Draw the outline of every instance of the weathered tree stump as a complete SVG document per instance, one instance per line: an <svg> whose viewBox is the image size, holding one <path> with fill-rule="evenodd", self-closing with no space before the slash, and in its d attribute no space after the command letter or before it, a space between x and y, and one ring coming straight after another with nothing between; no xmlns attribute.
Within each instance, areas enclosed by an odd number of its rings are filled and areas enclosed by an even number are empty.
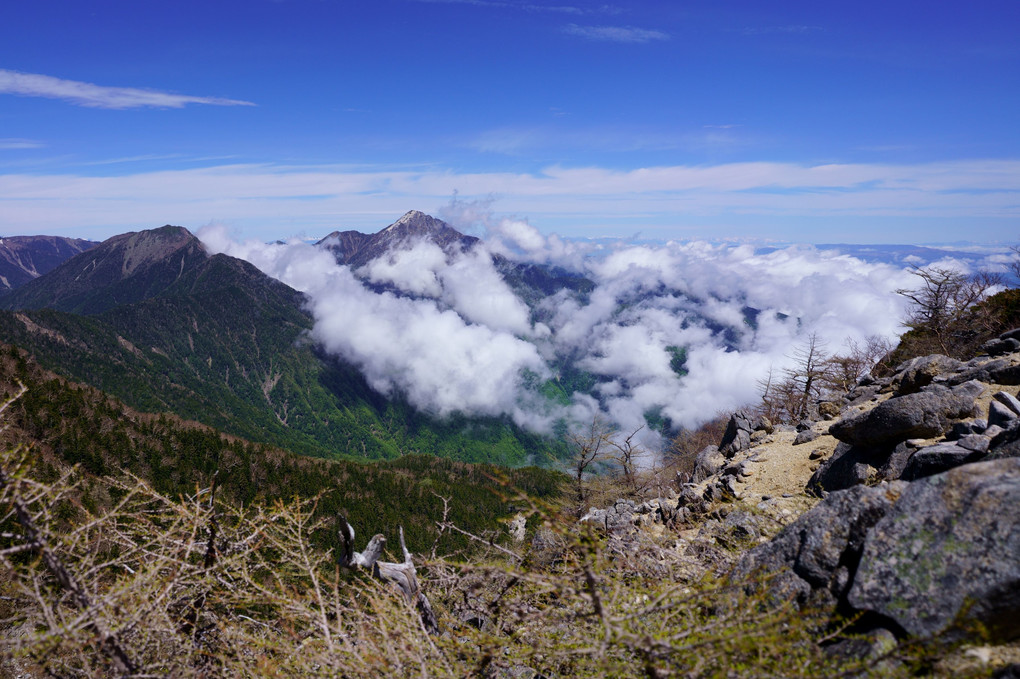
<svg viewBox="0 0 1020 679"><path fill-rule="evenodd" d="M406 546L402 526L399 527L399 540L404 560L400 563L379 561L386 543L386 538L381 534L374 535L363 552L354 552L354 543L355 533L345 517L341 516L339 533L341 540L341 549L338 555L338 561L342 567L355 570L361 568L369 570L373 576L392 583L400 590L406 602L416 607L426 630L430 633L438 633L439 629L436 617L427 596L422 592L418 584L416 570L411 555Z"/></svg>

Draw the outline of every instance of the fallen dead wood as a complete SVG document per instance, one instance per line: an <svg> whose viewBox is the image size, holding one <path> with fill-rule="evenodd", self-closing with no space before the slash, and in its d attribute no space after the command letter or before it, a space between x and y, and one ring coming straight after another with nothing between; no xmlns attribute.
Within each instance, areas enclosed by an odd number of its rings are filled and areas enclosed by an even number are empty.
<svg viewBox="0 0 1020 679"><path fill-rule="evenodd" d="M429 633L439 633L438 623L428 598L420 589L412 556L406 546L402 526L398 528L400 546L405 560L401 563L379 561L386 543L386 538L381 534L374 535L363 552L355 552L354 547L355 532L345 517L341 516L339 533L341 540L341 549L338 555L339 564L344 568L353 569L365 568L371 572L373 576L392 583L400 590L406 602L415 606L421 617L422 624Z"/></svg>

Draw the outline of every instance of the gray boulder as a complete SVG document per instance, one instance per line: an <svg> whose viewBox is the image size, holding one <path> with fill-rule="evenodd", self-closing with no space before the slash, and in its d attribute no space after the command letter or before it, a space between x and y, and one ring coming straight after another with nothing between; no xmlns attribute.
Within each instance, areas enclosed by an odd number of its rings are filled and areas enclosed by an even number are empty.
<svg viewBox="0 0 1020 679"><path fill-rule="evenodd" d="M813 441L819 436L811 429L806 429L799 432L792 443L792 445L799 445Z"/></svg>
<svg viewBox="0 0 1020 679"><path fill-rule="evenodd" d="M912 454L900 476L903 480L910 481L944 472L955 467L978 460L985 455L982 451L975 451L954 443L940 443L935 445L921 448Z"/></svg>
<svg viewBox="0 0 1020 679"><path fill-rule="evenodd" d="M988 459L994 459L1013 458L1020 457L1020 419L1012 421L1009 426L996 434L990 441L988 451Z"/></svg>
<svg viewBox="0 0 1020 679"><path fill-rule="evenodd" d="M1000 358L992 360L976 360L968 361L960 371L948 376L944 383L949 386L955 386L971 380L975 380L988 383L1011 384L1010 382L1003 382L994 377L1001 371L1010 368L1009 360Z"/></svg>
<svg viewBox="0 0 1020 679"><path fill-rule="evenodd" d="M737 411L731 417L728 423L722 439L718 447L722 454L728 458L732 458L736 453L749 447L752 428L750 415L744 411Z"/></svg>
<svg viewBox="0 0 1020 679"><path fill-rule="evenodd" d="M990 445L990 437L979 434L970 434L959 438L956 442L957 446L982 454L987 453Z"/></svg>
<svg viewBox="0 0 1020 679"><path fill-rule="evenodd" d="M772 577L769 583L774 595L780 598L791 598L801 605L812 599L820 599L820 603L835 604L844 596L863 548L868 530L878 522L892 506L906 484L899 482L878 487L856 486L850 489L833 493L784 529L771 541L745 552L730 576L739 581L759 573Z"/></svg>
<svg viewBox="0 0 1020 679"><path fill-rule="evenodd" d="M999 335L999 339L1016 339L1020 340L1020 327L1006 331Z"/></svg>
<svg viewBox="0 0 1020 679"><path fill-rule="evenodd" d="M901 498L870 527L847 600L854 609L882 614L912 636L925 638L948 631L962 618L982 622L1000 639L1020 638L1020 460L1015 458L963 465L944 473L907 484Z"/></svg>
<svg viewBox="0 0 1020 679"><path fill-rule="evenodd" d="M854 446L840 442L830 457L822 462L809 480L806 488L810 493L821 495L822 491L829 492L848 489L876 477L879 469L887 466L892 451L887 447L873 447ZM898 478L898 473L885 476L885 478ZM905 458L901 464L905 465Z"/></svg>
<svg viewBox="0 0 1020 679"><path fill-rule="evenodd" d="M981 350L991 356L999 356L1010 353L1020 351L1020 340L1013 338L999 339L991 340L982 345Z"/></svg>
<svg viewBox="0 0 1020 679"><path fill-rule="evenodd" d="M961 439L969 435L976 434L983 434L988 425L987 421L982 419L977 419L970 421L966 421L954 423L949 433L946 434L946 439L950 440Z"/></svg>
<svg viewBox="0 0 1020 679"><path fill-rule="evenodd" d="M1012 411L1009 407L998 401L993 401L989 404L988 419L989 426L995 425L1006 428L1010 421L1017 419L1017 414Z"/></svg>
<svg viewBox="0 0 1020 679"><path fill-rule="evenodd" d="M870 410L840 421L832 425L828 431L838 439L856 446L868 447L891 446L910 438L925 438L943 435L951 426L952 420L974 415L974 402L984 389L980 383L971 381L950 389L941 385L930 385L921 392L890 399Z"/></svg>
<svg viewBox="0 0 1020 679"><path fill-rule="evenodd" d="M726 459L716 446L707 446L699 452L696 457L694 470L692 480L695 483L699 483L707 479L722 469L726 462Z"/></svg>
<svg viewBox="0 0 1020 679"><path fill-rule="evenodd" d="M898 366L897 371L893 378L892 387L898 394L903 395L919 392L922 388L932 383L937 376L959 370L963 363L958 360L939 354L934 354L911 359Z"/></svg>
<svg viewBox="0 0 1020 679"><path fill-rule="evenodd" d="M993 399L1006 407L1017 416L1020 416L1020 401L1015 396L1004 391L1000 391L993 395Z"/></svg>
<svg viewBox="0 0 1020 679"><path fill-rule="evenodd" d="M1013 386L1020 385L1020 365L1009 365L1007 364L988 371L988 382L1004 385L1008 385Z"/></svg>

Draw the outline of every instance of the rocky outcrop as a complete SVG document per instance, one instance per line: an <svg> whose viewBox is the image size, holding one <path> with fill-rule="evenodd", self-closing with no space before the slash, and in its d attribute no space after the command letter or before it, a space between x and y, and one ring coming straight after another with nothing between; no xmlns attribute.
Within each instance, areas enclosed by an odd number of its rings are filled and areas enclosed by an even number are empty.
<svg viewBox="0 0 1020 679"><path fill-rule="evenodd" d="M928 438L945 434L949 429L953 420L974 416L974 401L984 388L977 381L969 381L952 389L939 385L930 385L923 391L890 399L867 411L833 424L829 431L836 438L857 447L868 447L891 446L911 438Z"/></svg>
<svg viewBox="0 0 1020 679"><path fill-rule="evenodd" d="M984 460L1017 456L1020 452L1020 399L1005 390L995 393L984 419L978 419L974 403L990 384L1015 384L1020 382L1020 354L999 351L1010 343L996 343L1020 338L1019 329L1004 334L986 347L994 356L980 356L965 362L938 355L920 357L903 362L891 376L876 380L869 376L859 382L843 402L851 413L831 426L829 432L841 442L829 459L823 461L808 484L809 492L816 494L845 489L861 483L900 479L915 480L943 472L958 466ZM881 394L891 394L887 400L881 401Z"/></svg>
<svg viewBox="0 0 1020 679"><path fill-rule="evenodd" d="M862 551L868 530L876 524L894 504L905 483L874 487L859 486L833 494L800 517L770 541L745 553L732 573L736 579L746 579L759 571L772 577L770 588L783 599L792 599L801 604L820 597L822 604L834 605L844 598Z"/></svg>
<svg viewBox="0 0 1020 679"><path fill-rule="evenodd" d="M947 631L956 623L972 620L985 624L998 638L1011 639L1020 637L1020 459L1014 458L966 465L909 484L893 507L869 530L847 601L856 610L876 612L894 621L902 630L914 637L928 637Z"/></svg>
<svg viewBox="0 0 1020 679"><path fill-rule="evenodd" d="M924 638L955 631L970 621L980 622L1001 639L1020 638L1020 458L969 464L910 483L900 481L873 487L859 486L833 493L782 531L771 541L745 553L731 575L744 580L759 572L773 577L769 585L777 597L803 603L810 601L824 603L847 612L864 612L898 634Z"/></svg>
<svg viewBox="0 0 1020 679"><path fill-rule="evenodd" d="M824 499L767 543L746 552L730 575L744 580L763 573L775 599L826 605L843 615L858 615L863 637L961 638L977 624L989 631L994 640L1020 640L1020 398L1012 391L1000 390L989 397L989 386L1020 383L1020 347L1007 340L1020 340L1020 329L984 346L989 355L962 362L938 356L923 357L903 363L891 377L861 379L844 401L844 417L828 429L841 442L810 479L809 487ZM980 414L975 406L980 397L988 409ZM858 654L866 655L872 647L865 643Z"/></svg>
<svg viewBox="0 0 1020 679"><path fill-rule="evenodd" d="M751 425L752 417L744 410L733 413L718 447L719 451L727 458L732 458L736 453L749 447L751 442L751 434L753 430Z"/></svg>

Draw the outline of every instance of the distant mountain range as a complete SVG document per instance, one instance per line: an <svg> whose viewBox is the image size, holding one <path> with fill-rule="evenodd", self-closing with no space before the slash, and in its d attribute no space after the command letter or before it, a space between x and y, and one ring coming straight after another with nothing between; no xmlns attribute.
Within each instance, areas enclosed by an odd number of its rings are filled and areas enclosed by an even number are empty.
<svg viewBox="0 0 1020 679"><path fill-rule="evenodd" d="M47 273L66 260L97 245L94 241L51 236L16 236L12 237L0 237L0 295L19 287L32 280Z"/></svg>
<svg viewBox="0 0 1020 679"><path fill-rule="evenodd" d="M453 413L441 418L427 413L447 411L422 405L399 378L382 385L363 356L320 346L312 299L243 260L211 251L185 228L169 226L119 235L100 243L51 237L5 237L0 245L4 287L0 293L0 340L27 349L46 369L106 391L143 412L170 412L248 439L308 455L334 458L389 459L414 452L507 465L554 463L566 453L565 443L522 429L511 416L471 417L457 391ZM384 348L422 363L418 352L395 342L405 318L426 308L469 329L457 337L493 338L483 332L492 315L479 320L457 307L460 294L476 295L476 274L499 279L501 302L492 302L489 288L478 291L478 305L500 310L511 296L521 323L503 326L503 340L541 353L541 374L523 368L503 381L518 379L528 413L546 417L542 431L566 431L562 414L582 400L595 412L608 412L605 401L629 389L664 389L687 376L688 347L681 341L665 346L665 365L637 366L660 381L633 382L619 360L631 353L654 359L657 346L634 344L632 326L658 314L699 329L697 337L726 352L740 349L762 321L786 323L786 313L766 320L739 295L726 298L728 314L713 313L712 292L691 292L683 283L642 280L608 291L579 273L554 266L517 262L480 247L480 241L433 217L414 210L375 234L337 230L314 244L359 280L346 293L368 294L369 302L356 313L380 314L379 302L404 297L388 307L390 325L374 336L368 354ZM849 254L900 265L936 260L949 251L903 246L833 246ZM650 406L642 405L636 420L666 439L679 431L664 408L665 396ZM560 344L527 335L541 332L555 340L560 326L577 334L573 319L592 324L591 334ZM447 336L433 336L430 325L415 331L446 356ZM414 275L437 276L432 289L414 288ZM385 369L407 376L411 362L394 361ZM454 290L443 276L462 266ZM619 344L616 363L606 358L610 341ZM474 385L493 376L469 374ZM603 314L600 327L586 317ZM429 388L452 391L447 382ZM563 309L574 315L563 325Z"/></svg>
<svg viewBox="0 0 1020 679"><path fill-rule="evenodd" d="M511 466L546 461L562 453L558 444L522 430L506 419L453 417L439 420L417 412L399 398L386 398L371 389L356 369L320 352L306 336L313 324L301 293L266 275L247 262L223 254L209 255L201 242L183 227L166 226L153 230L122 234L68 258L63 263L0 298L0 340L28 349L44 367L117 396L135 408L150 412L168 411L255 441L315 456L380 459L418 452L471 461L489 461ZM372 237L349 231L322 245L351 263L383 254L401 238L437 236L437 243L453 246L472 241L441 222L414 212Z"/></svg>

